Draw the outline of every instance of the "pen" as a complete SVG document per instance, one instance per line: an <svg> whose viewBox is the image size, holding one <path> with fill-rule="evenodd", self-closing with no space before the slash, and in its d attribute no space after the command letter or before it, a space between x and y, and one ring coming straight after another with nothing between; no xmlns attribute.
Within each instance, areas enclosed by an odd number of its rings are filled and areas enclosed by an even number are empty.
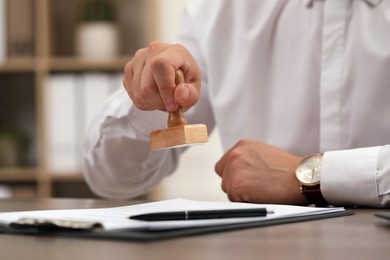
<svg viewBox="0 0 390 260"><path fill-rule="evenodd" d="M273 212L272 210L268 210L265 208L249 208L244 209L234 209L212 210L205 210L185 211L163 212L153 213L149 213L131 216L129 217L130 219L148 221L158 221L181 220L190 220L209 219L232 218L262 217L266 216L268 214Z"/></svg>

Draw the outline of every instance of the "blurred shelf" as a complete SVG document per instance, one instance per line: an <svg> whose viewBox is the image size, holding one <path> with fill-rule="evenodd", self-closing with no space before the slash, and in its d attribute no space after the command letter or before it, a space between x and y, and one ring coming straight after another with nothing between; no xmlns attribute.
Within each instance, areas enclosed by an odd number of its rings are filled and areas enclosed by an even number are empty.
<svg viewBox="0 0 390 260"><path fill-rule="evenodd" d="M33 58L12 58L14 59L9 59L2 63L0 63L0 73L9 73L28 72L34 72L35 70L36 60Z"/></svg>
<svg viewBox="0 0 390 260"><path fill-rule="evenodd" d="M0 182L22 182L37 181L39 177L38 174L38 170L35 168L1 168L0 171Z"/></svg>
<svg viewBox="0 0 390 260"><path fill-rule="evenodd" d="M157 37L157 1L131 0L109 0L115 4L117 13L117 21L121 34L120 45L118 57L104 60L100 59L89 60L78 57L75 45L77 27L79 20L78 13L80 0L63 1L59 0L32 0L26 1L7 1L13 4L18 3L31 11L31 18L20 14L21 8L15 7L13 13L8 9L7 17L13 18L11 23L7 24L7 31L13 25L16 29L23 28L23 43L27 43L31 47L28 51L8 48L7 59L0 61L0 85L3 89L0 101L0 126L15 128L26 133L31 141L26 149L29 165L38 165L34 167L18 167L14 168L0 167L0 184L5 184L13 189L19 189L25 192L25 186L34 192L27 192L25 196L35 196L41 198L56 196L94 196L88 188L80 171L54 171L47 167L49 149L48 106L48 83L55 76L64 76L55 74L71 74L66 76L78 77L82 74L96 73L105 74L116 86L121 80L121 73L135 52ZM19 47L22 35L7 39L7 43Z"/></svg>
<svg viewBox="0 0 390 260"><path fill-rule="evenodd" d="M51 173L51 180L54 182L69 182L80 181L84 181L84 179L82 173L78 172L54 172L56 173Z"/></svg>
<svg viewBox="0 0 390 260"><path fill-rule="evenodd" d="M104 60L90 60L74 57L65 57L63 58L52 58L49 60L48 69L52 72L66 72L70 71L74 72L95 71L119 71L123 70L126 64L130 59L130 57L118 57L110 59Z"/></svg>
<svg viewBox="0 0 390 260"><path fill-rule="evenodd" d="M32 73L37 70L47 70L51 72L74 72L97 71L122 71L127 63L131 58L130 56L128 57L116 57L108 59L102 60L91 60L74 57L54 58L47 59L31 58L16 58L7 60L0 64L0 73L9 73L30 72Z"/></svg>

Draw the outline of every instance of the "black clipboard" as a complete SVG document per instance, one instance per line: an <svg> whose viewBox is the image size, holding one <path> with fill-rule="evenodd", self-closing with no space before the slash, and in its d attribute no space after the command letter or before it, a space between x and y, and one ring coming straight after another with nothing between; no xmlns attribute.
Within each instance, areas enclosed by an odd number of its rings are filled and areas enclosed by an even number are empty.
<svg viewBox="0 0 390 260"><path fill-rule="evenodd" d="M387 212L383 213L378 213L374 214L374 216L390 221L390 212Z"/></svg>
<svg viewBox="0 0 390 260"><path fill-rule="evenodd" d="M137 230L131 230L109 231L98 229L97 230L81 228L58 227L49 223L38 225L34 224L22 226L14 225L0 225L0 233L4 233L20 235L49 236L72 237L91 239L103 239L145 242L189 236L236 230L292 223L338 217L353 215L355 213L351 211L344 211L340 212L334 212L308 216L299 216L280 219L272 219L264 221L234 224L188 228L157 231Z"/></svg>

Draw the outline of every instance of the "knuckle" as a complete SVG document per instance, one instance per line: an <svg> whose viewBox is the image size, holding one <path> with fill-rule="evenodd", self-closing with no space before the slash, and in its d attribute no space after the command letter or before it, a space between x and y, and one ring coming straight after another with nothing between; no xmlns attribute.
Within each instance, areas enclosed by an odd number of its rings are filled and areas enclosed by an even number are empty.
<svg viewBox="0 0 390 260"><path fill-rule="evenodd" d="M129 62L125 65L124 70L124 75L128 75L128 76L132 75L132 72L133 70L131 62Z"/></svg>
<svg viewBox="0 0 390 260"><path fill-rule="evenodd" d="M182 50L187 50L183 45L179 43L176 43L172 45L174 46L174 47L178 49L184 51Z"/></svg>
<svg viewBox="0 0 390 260"><path fill-rule="evenodd" d="M153 41L149 44L148 49L149 54L152 54L160 52L160 50L164 48L166 45L167 44L159 41Z"/></svg>
<svg viewBox="0 0 390 260"><path fill-rule="evenodd" d="M149 45L149 49L154 49L158 48L163 44L159 41L154 40L152 41L151 41Z"/></svg>
<svg viewBox="0 0 390 260"><path fill-rule="evenodd" d="M146 105L142 104L138 106L138 110L139 109L143 111L149 111L153 110L153 109Z"/></svg>
<svg viewBox="0 0 390 260"><path fill-rule="evenodd" d="M147 97L153 95L154 93L153 89L148 85L143 83L140 86L140 93L143 97Z"/></svg>
<svg viewBox="0 0 390 260"><path fill-rule="evenodd" d="M143 110L143 111L150 110L150 107L142 101L140 102L134 102L134 103L138 109Z"/></svg>
<svg viewBox="0 0 390 260"><path fill-rule="evenodd" d="M222 180L221 187L222 191L226 193L227 193L226 186Z"/></svg>
<svg viewBox="0 0 390 260"><path fill-rule="evenodd" d="M236 163L241 159L242 155L241 151L240 150L236 148L231 151L230 152L228 156L228 160L232 163Z"/></svg>
<svg viewBox="0 0 390 260"><path fill-rule="evenodd" d="M249 139L242 139L238 141L237 144L238 147L242 147L247 145L251 142L250 141Z"/></svg>
<svg viewBox="0 0 390 260"><path fill-rule="evenodd" d="M134 55L134 58L137 59L138 59L144 56L146 51L147 50L143 48L138 50L137 50Z"/></svg>
<svg viewBox="0 0 390 260"><path fill-rule="evenodd" d="M214 171L218 174L220 175L222 171L221 168L220 163L216 163L214 167Z"/></svg>
<svg viewBox="0 0 390 260"><path fill-rule="evenodd" d="M141 94L137 93L138 94L133 94L132 97L131 97L135 105L136 104L138 106L142 105L144 102L144 98Z"/></svg>
<svg viewBox="0 0 390 260"><path fill-rule="evenodd" d="M169 66L169 64L165 55L163 54L161 54L156 56L150 59L150 65L153 70L168 70Z"/></svg>
<svg viewBox="0 0 390 260"><path fill-rule="evenodd" d="M234 202L236 201L233 195L229 193L227 194L228 196L229 201Z"/></svg>

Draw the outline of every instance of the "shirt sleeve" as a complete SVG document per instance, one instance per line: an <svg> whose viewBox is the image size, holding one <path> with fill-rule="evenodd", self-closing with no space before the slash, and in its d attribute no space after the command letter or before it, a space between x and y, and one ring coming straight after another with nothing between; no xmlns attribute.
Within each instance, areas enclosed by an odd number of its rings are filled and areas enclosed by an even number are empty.
<svg viewBox="0 0 390 260"><path fill-rule="evenodd" d="M331 205L350 206L375 207L390 207L390 145L355 149L336 151L331 151L324 153L321 177L321 189L324 197Z"/></svg>
<svg viewBox="0 0 390 260"><path fill-rule="evenodd" d="M173 171L177 165L179 152L183 149L175 149L156 151L152 152L150 149L149 138L150 131L166 126L166 114L160 111L150 112L144 112L137 109L131 102L125 91L121 90L114 94L108 101L103 112L92 124L84 145L82 160L82 167L83 173L87 182L90 187L97 195L108 198L132 198L144 194L164 177Z"/></svg>
<svg viewBox="0 0 390 260"><path fill-rule="evenodd" d="M103 111L90 127L83 150L82 161L82 171L89 186L96 195L108 198L133 198L146 193L165 177L173 172L177 166L180 154L187 148L166 149L154 151L150 150L150 142L149 135L151 131L167 127L167 113L159 111L141 111L134 106L124 89L115 93L109 98ZM211 105L208 98L206 69L202 60L202 56L194 36L191 32L192 24L189 17L184 15L177 41L187 47L200 66L202 73L202 85L199 102L186 113L188 124L203 123L207 125L209 133L213 130L215 123Z"/></svg>

